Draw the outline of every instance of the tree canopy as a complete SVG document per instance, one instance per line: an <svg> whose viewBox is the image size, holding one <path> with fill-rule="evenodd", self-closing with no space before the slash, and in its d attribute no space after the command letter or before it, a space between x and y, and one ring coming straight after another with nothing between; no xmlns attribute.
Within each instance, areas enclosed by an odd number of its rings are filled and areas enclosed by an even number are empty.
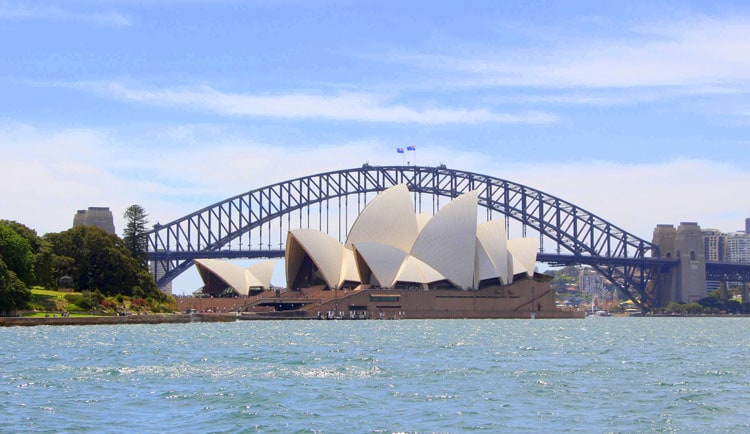
<svg viewBox="0 0 750 434"><path fill-rule="evenodd" d="M52 270L54 255L51 247L48 242L38 235L35 231L20 223L13 221L0 220L0 222L13 230L28 242L34 257L34 275L35 279L26 283L28 285L36 285L51 288L55 286L55 279Z"/></svg>
<svg viewBox="0 0 750 434"><path fill-rule="evenodd" d="M10 271L14 272L19 279L25 284L32 284L35 278L34 271L34 255L32 251L30 243L13 229L7 222L0 222L0 257Z"/></svg>
<svg viewBox="0 0 750 434"><path fill-rule="evenodd" d="M146 212L141 206L134 204L127 208L123 216L126 220L126 224L123 233L122 239L125 245L135 259L139 261L143 268L147 268L147 239L145 235L148 230L147 227L148 222Z"/></svg>
<svg viewBox="0 0 750 434"><path fill-rule="evenodd" d="M0 224L0 313L8 314L25 307L31 296L28 287L34 283L35 279L34 269L35 261L35 256L30 242L17 231L15 223L2 220Z"/></svg>
<svg viewBox="0 0 750 434"><path fill-rule="evenodd" d="M14 272L8 269L4 262L0 259L0 315L14 314L19 309L25 308L31 297L31 292L22 281L18 278Z"/></svg>
<svg viewBox="0 0 750 434"><path fill-rule="evenodd" d="M34 285L56 290L60 277L67 276L72 277L74 290L97 292L107 296L121 295L164 302L170 298L158 289L147 266L146 214L140 206L132 205L125 214L130 222L125 235L131 237L124 240L94 226L83 225L58 233L49 233L40 238L35 231L17 222L0 220L0 315L14 314L18 310L26 308L31 298L30 288Z"/></svg>
<svg viewBox="0 0 750 434"><path fill-rule="evenodd" d="M98 290L108 296L119 294L132 295L162 299L166 296L157 288L152 276L131 253L120 238L93 226L82 225L59 233L46 234L45 239L50 242L56 256L55 265L55 275L60 276L67 275L73 278L76 290Z"/></svg>

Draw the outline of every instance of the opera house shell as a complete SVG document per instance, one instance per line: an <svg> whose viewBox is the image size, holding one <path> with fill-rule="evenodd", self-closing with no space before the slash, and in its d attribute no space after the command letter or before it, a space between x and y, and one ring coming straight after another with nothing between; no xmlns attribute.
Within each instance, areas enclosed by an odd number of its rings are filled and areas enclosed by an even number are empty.
<svg viewBox="0 0 750 434"><path fill-rule="evenodd" d="M322 285L330 289L352 288L363 285L369 288L420 289L449 289L472 290L491 285L510 285L517 276L533 277L538 239L506 240L504 220L493 220L477 224L478 195L476 191L466 193L448 203L433 216L414 213L413 203L406 185L397 185L382 192L369 203L358 217L343 244L323 232L307 229L292 230L288 234L286 249L286 274L288 288L295 288Z"/></svg>
<svg viewBox="0 0 750 434"><path fill-rule="evenodd" d="M219 302L227 302L227 309L243 312L241 319L335 319L511 318L558 318L583 317L583 313L559 311L555 305L555 293L550 287L551 277L534 272L539 239L507 239L504 219L478 223L478 191L468 192L452 200L433 215L415 214L413 201L406 185L396 185L382 192L369 202L357 218L343 243L325 233L307 228L288 231L285 254L286 289L269 292L273 261L244 268L223 261L208 259L194 260L205 284L202 293L220 297L209 300L219 309ZM225 300L229 297L240 296L240 300Z"/></svg>
<svg viewBox="0 0 750 434"><path fill-rule="evenodd" d="M227 261L212 259L194 259L194 263L203 281L204 285L201 290L202 294L216 297L247 296L252 292L271 289L271 282L275 261L266 261L254 264L245 268Z"/></svg>

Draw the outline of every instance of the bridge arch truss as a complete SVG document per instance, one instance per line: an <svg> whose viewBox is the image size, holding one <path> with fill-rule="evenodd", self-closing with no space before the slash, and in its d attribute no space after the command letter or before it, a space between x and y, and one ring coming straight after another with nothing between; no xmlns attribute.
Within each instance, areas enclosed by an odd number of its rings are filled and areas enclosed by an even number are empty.
<svg viewBox="0 0 750 434"><path fill-rule="evenodd" d="M479 190L479 205L486 210L487 219L505 218L507 232L520 229L520 236L536 236L540 239L538 260L556 265L588 264L615 284L629 298L644 307L650 300L647 284L655 267L666 266L653 256L656 246L569 202L539 190L503 179L444 167L404 166L365 166L305 176L252 190L211 205L164 225L157 225L148 234L149 256L157 268L157 284L162 286L190 267L194 258L209 257L282 257L287 230L309 226L324 231L341 240L371 196L396 184L406 184L413 194L416 212L436 212L440 207L442 198L451 199L471 190Z"/></svg>

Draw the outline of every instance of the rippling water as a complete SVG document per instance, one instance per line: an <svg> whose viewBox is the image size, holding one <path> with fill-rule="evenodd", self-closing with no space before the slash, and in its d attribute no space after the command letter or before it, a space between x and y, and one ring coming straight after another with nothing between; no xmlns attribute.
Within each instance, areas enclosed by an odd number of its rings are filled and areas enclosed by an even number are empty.
<svg viewBox="0 0 750 434"><path fill-rule="evenodd" d="M0 432L447 432L750 432L750 318L591 318L580 320L245 321L234 323L150 325L10 327L0 329Z"/></svg>

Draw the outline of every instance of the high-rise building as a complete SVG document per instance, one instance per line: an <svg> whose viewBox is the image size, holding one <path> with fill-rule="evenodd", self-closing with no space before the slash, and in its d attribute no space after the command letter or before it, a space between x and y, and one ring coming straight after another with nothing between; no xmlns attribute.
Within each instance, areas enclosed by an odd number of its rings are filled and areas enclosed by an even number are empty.
<svg viewBox="0 0 750 434"><path fill-rule="evenodd" d="M582 267L579 274L579 288L581 292L602 296L605 290L605 280L603 276L592 269L588 267Z"/></svg>
<svg viewBox="0 0 750 434"><path fill-rule="evenodd" d="M737 232L733 232L726 234L727 254L727 262L750 264L750 234L742 231Z"/></svg>
<svg viewBox="0 0 750 434"><path fill-rule="evenodd" d="M707 262L726 262L726 234L716 229L703 229L704 249L705 258ZM715 290L720 289L721 285L721 282L712 280L706 280L706 291L708 295Z"/></svg>
<svg viewBox="0 0 750 434"><path fill-rule="evenodd" d="M74 217L73 227L84 225L89 225L97 227L111 234L115 234L115 230L112 213L108 207L90 207L86 210L78 210Z"/></svg>
<svg viewBox="0 0 750 434"><path fill-rule="evenodd" d="M708 229L703 231L704 244L706 260L710 262L726 262L750 264L750 217L745 220L745 231L740 231L725 233L715 229ZM720 281L706 281L708 293L719 288Z"/></svg>
<svg viewBox="0 0 750 434"><path fill-rule="evenodd" d="M706 261L711 262L725 262L727 253L726 246L726 234L716 229L703 229L704 251Z"/></svg>

